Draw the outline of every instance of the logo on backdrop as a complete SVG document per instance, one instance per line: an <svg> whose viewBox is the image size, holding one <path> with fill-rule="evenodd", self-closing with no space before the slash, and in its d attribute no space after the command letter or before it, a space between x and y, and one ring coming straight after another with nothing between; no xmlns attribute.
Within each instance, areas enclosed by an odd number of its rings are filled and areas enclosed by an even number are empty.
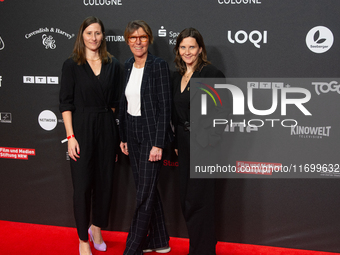
<svg viewBox="0 0 340 255"><path fill-rule="evenodd" d="M1 36L0 37L0 50L4 49L5 45L3 40Z"/></svg>
<svg viewBox="0 0 340 255"><path fill-rule="evenodd" d="M49 131L53 130L56 127L57 123L57 118L55 114L52 111L48 110L44 110L39 114L38 119L39 124L44 130Z"/></svg>
<svg viewBox="0 0 340 255"><path fill-rule="evenodd" d="M0 123L12 123L12 117L11 113L6 113L0 112Z"/></svg>
<svg viewBox="0 0 340 255"><path fill-rule="evenodd" d="M237 43L242 44L246 43L249 39L249 42L253 44L256 48L261 48L261 44L267 44L267 31L265 31L261 32L257 30L252 31L248 34L246 31L242 30L237 31L234 35L232 35L232 31L228 30L227 35L228 41L233 44Z"/></svg>
<svg viewBox="0 0 340 255"><path fill-rule="evenodd" d="M47 50L50 49L54 49L57 47L56 42L56 41L52 35L50 33L58 34L63 36L70 40L71 39L76 35L74 34L70 34L58 28L50 28L44 27L46 28L40 28L36 30L29 33L25 34L25 38L28 39L29 39L34 36L38 35L41 36L41 40L42 44Z"/></svg>
<svg viewBox="0 0 340 255"><path fill-rule="evenodd" d="M0 76L0 88L2 85L2 76Z"/></svg>
<svg viewBox="0 0 340 255"><path fill-rule="evenodd" d="M323 53L328 51L332 46L334 41L334 37L332 31L326 27L322 26L319 26L312 28L308 33L306 37L306 44L307 46L312 52L317 53Z"/></svg>
<svg viewBox="0 0 340 255"><path fill-rule="evenodd" d="M114 6L121 6L122 4L122 0L83 0L83 4L86 6Z"/></svg>
<svg viewBox="0 0 340 255"><path fill-rule="evenodd" d="M291 135L294 136L298 136L299 138L316 139L321 139L324 137L328 137L330 136L330 132L331 126L318 127L300 126L294 126L296 127L291 127Z"/></svg>
<svg viewBox="0 0 340 255"><path fill-rule="evenodd" d="M167 33L167 29L163 26L162 25L158 31L158 37L165 38L169 37L169 45L176 45L177 38L180 32L169 31L169 33Z"/></svg>
<svg viewBox="0 0 340 255"><path fill-rule="evenodd" d="M236 5L245 4L261 4L261 1L259 0L218 0L218 3L221 4L233 5L238 4Z"/></svg>
<svg viewBox="0 0 340 255"><path fill-rule="evenodd" d="M320 95L320 91L322 93L334 92L338 92L336 93L340 94L340 84L336 81L332 81L330 82L312 82L312 85L315 86L315 91L317 95Z"/></svg>
<svg viewBox="0 0 340 255"><path fill-rule="evenodd" d="M28 156L35 156L36 154L35 149L21 148L4 147L0 147L0 158L15 159L28 160Z"/></svg>
<svg viewBox="0 0 340 255"><path fill-rule="evenodd" d="M23 83L36 84L59 84L59 77L55 76L23 76Z"/></svg>
<svg viewBox="0 0 340 255"><path fill-rule="evenodd" d="M106 41L109 42L125 42L125 39L123 35L109 35L105 37Z"/></svg>

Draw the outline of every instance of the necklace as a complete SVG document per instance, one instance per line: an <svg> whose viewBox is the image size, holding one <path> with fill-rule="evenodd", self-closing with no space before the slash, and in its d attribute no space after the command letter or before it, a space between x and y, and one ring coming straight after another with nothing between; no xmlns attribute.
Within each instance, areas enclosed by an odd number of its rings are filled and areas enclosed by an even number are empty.
<svg viewBox="0 0 340 255"><path fill-rule="evenodd" d="M89 61L97 61L101 59L99 58L97 59L86 59Z"/></svg>
<svg viewBox="0 0 340 255"><path fill-rule="evenodd" d="M185 83L189 83L188 82L190 79L193 73L191 70L189 73L188 71L188 73L184 75L184 79Z"/></svg>

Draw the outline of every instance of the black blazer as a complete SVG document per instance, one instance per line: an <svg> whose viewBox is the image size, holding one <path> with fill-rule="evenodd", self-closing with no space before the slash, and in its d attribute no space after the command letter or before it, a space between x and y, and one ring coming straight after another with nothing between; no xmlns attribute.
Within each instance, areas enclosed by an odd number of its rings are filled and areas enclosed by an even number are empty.
<svg viewBox="0 0 340 255"><path fill-rule="evenodd" d="M199 123L199 128L194 130L199 143L203 148L209 144L213 145L219 141L221 134L222 130L220 128L214 129L211 128L212 124L212 115L209 113L206 117L198 116L190 116L190 120L180 120L183 121L194 122ZM198 70L194 72L191 78L225 78L225 75L213 65L209 64L202 67ZM175 72L173 76L173 93L180 89L182 77L179 72ZM175 107L173 106L172 122L175 128L175 134L177 130L177 127L180 123L178 115L177 115ZM190 100L192 101L197 91L190 90ZM220 111L223 117L229 115ZM190 108L190 102L188 102L188 108ZM175 142L175 148L177 145Z"/></svg>
<svg viewBox="0 0 340 255"><path fill-rule="evenodd" d="M225 78L225 75L213 65L209 64L202 67L201 69L194 72L191 78ZM175 72L173 75L173 94L178 90L180 89L182 76L179 72ZM179 124L179 120L175 109L173 106L172 122L175 127ZM191 99L194 95L194 92L193 94L191 90L190 97ZM188 107L190 106L190 102L188 102ZM191 121L189 120L183 120L186 121Z"/></svg>
<svg viewBox="0 0 340 255"><path fill-rule="evenodd" d="M150 141L152 146L155 146L160 148L164 148L168 142L172 141L173 135L170 124L171 114L171 85L169 68L167 62L160 58L152 55L149 53L145 64L140 93L141 97L140 104L141 102L141 114L143 130L143 136ZM125 90L130 76L133 65L135 61L133 57L132 57L125 62L124 71L125 69L125 84L120 103L119 118L120 122L119 129L122 142L126 142L127 140L126 134L127 126L127 102L125 94Z"/></svg>

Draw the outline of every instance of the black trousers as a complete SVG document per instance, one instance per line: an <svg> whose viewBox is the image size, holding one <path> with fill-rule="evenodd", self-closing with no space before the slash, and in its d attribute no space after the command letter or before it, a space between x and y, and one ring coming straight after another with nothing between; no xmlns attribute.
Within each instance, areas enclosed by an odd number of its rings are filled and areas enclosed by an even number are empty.
<svg viewBox="0 0 340 255"><path fill-rule="evenodd" d="M88 241L88 228L90 224L90 220L92 217L92 224L104 229L108 224L111 201L112 196L113 178L117 146L117 129L114 114L111 110L104 112L99 112L83 113L82 116L76 116L74 121L81 121L81 125L74 125L75 137L80 145L80 158L75 161L71 160L71 169L74 192L73 194L74 212L78 234L80 239L84 241Z"/></svg>
<svg viewBox="0 0 340 255"><path fill-rule="evenodd" d="M189 237L190 244L189 251L189 255L216 255L215 248L217 241L215 233L214 206L214 197L215 183L214 179L190 179L190 132L185 130L183 126L178 126L177 131L178 156L179 160L180 180L180 195L182 211L185 219Z"/></svg>
<svg viewBox="0 0 340 255"><path fill-rule="evenodd" d="M141 122L141 117L135 117L128 114L128 119L127 142L131 166L137 191L136 198L136 207L132 222L127 239L124 255L143 255L143 249L152 248L160 248L168 245L169 237L165 224L163 209L159 193L157 187L158 178L161 166L161 161L151 162L148 160L151 148L152 148L151 142L143 139L142 127Z"/></svg>

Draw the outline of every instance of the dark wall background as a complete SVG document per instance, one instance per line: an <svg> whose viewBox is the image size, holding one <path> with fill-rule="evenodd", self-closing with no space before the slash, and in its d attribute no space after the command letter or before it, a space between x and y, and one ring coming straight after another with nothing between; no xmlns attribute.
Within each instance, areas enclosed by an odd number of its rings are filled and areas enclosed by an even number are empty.
<svg viewBox="0 0 340 255"><path fill-rule="evenodd" d="M91 15L98 16L105 24L109 51L122 63L131 55L122 37L126 24L132 19L144 19L154 31L155 43L149 48L150 52L167 60L174 72L172 44L176 33L189 26L197 28L204 36L209 59L229 77L298 78L316 78L339 77L339 31L340 3L336 0L321 1L315 0L286 1L274 0L243 1L237 0L207 0L185 1L179 0L147 1L127 0L25 1L1 0L0 5L0 73L1 80L0 95L0 148L27 148L35 150L35 155L29 155L27 160L0 158L0 219L14 221L74 227L72 204L72 190L69 165L66 155L67 145L59 142L66 137L58 106L59 84L24 83L24 76L60 77L62 63L71 53L77 31L84 18ZM339 214L340 210L339 201L340 187L338 179L245 179L217 179L217 204L218 238L222 241L340 252L338 239L340 222ZM112 202L112 215L109 230L128 231L134 207L135 192L128 160L125 156L119 155L115 176L114 196ZM167 225L171 236L187 237L187 235L179 204L178 169L172 166L164 166L159 184L166 214ZM327 52L320 54L313 53L306 45L305 39L308 32L315 26L325 26L333 32L334 43ZM310 150L317 151L320 155L327 153L328 143L337 139L338 126L332 125L332 137L321 140L295 139L291 141L291 149L308 157ZM267 30L267 42L259 41L260 49L248 41L242 44L228 41L227 32L231 31L232 38L240 29L249 34L256 29L263 35ZM324 94L324 115L331 119L339 118L338 109L332 107L332 102L338 100L336 92ZM48 132L39 125L38 116L44 109L56 114L56 127ZM172 163L177 162L171 148L167 148L164 158ZM262 141L259 147L265 154L267 141ZM41 28L49 31L25 37ZM332 148L335 162L317 162L322 163L336 163L337 148ZM158 34L159 29L166 29L166 36L161 38ZM44 45L42 39L51 37L53 43ZM57 28L70 35L70 39L66 36L55 32ZM247 146L237 152L242 157L243 153L247 154ZM312 123L315 127L328 125L324 123ZM311 90L313 99L316 94Z"/></svg>

